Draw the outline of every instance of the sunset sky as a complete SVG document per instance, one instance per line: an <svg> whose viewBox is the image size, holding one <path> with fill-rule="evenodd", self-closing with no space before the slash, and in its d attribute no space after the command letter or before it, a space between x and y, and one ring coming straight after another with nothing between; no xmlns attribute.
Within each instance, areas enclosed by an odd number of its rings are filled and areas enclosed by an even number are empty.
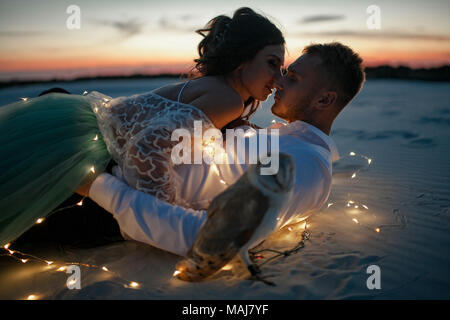
<svg viewBox="0 0 450 320"><path fill-rule="evenodd" d="M163 1L143 0L109 0L105 1L71 0L0 0L0 80L23 78L73 77L83 75L172 72L187 71L196 55L196 46L202 38L193 31L202 27L213 17L219 14L231 15L240 6L248 6L265 15L279 26L285 35L288 51L286 58L287 64L296 58L304 46L312 42L340 41L350 46L361 54L367 65L389 64L394 65L408 65L414 67L428 67L450 64L450 0L421 1L362 0L346 1L311 0L279 1L241 1L167 0ZM367 9L372 3L380 7L381 29L373 31L367 27ZM77 5L81 11L81 28L72 30L66 28L66 21L71 15L65 12L70 5Z"/></svg>

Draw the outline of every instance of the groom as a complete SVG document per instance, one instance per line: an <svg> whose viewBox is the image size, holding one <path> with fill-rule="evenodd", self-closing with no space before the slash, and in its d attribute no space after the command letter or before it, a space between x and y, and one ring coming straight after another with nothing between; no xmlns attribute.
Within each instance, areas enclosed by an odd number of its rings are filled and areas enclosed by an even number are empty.
<svg viewBox="0 0 450 320"><path fill-rule="evenodd" d="M335 144L329 136L333 122L338 115L360 90L365 78L361 58L348 47L338 43L311 45L305 48L302 55L288 67L286 74L276 81L275 101L271 109L275 115L287 121L288 125L274 124L271 128L279 128L279 151L293 156L296 166L295 188L293 196L278 215L278 227L305 219L312 213L320 209L329 196L332 177L332 162L337 160L339 156ZM206 210L211 200L239 178L247 168L247 164L219 165L217 169L205 164L195 165L180 165L176 170L184 182L180 192L184 200L191 205L192 209L171 205L148 194L133 189L118 177L105 173L98 176L87 191L91 199L111 213L117 221L124 237L136 240L182 256L186 254L206 218Z"/></svg>

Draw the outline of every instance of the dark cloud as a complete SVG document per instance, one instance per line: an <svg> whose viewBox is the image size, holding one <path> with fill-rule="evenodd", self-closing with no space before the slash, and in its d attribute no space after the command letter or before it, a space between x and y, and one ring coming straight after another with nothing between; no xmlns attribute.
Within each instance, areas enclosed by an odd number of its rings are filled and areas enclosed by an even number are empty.
<svg viewBox="0 0 450 320"><path fill-rule="evenodd" d="M366 38L386 39L409 40L418 40L441 41L450 41L450 35L427 34L390 31L369 30L365 31L359 31L339 30L337 31L331 31L309 32L300 32L292 34L293 36L310 37L332 37L337 38L341 37Z"/></svg>
<svg viewBox="0 0 450 320"><path fill-rule="evenodd" d="M144 25L146 24L141 22L135 19L131 19L127 21L118 21L98 20L94 20L93 23L99 25L112 27L113 28L120 32L124 37L130 37L141 33Z"/></svg>
<svg viewBox="0 0 450 320"><path fill-rule="evenodd" d="M199 17L197 15L189 14L185 14L180 16L179 15L179 19L183 21L186 21L195 20Z"/></svg>
<svg viewBox="0 0 450 320"><path fill-rule="evenodd" d="M344 20L346 16L342 15L313 15L311 16L307 16L298 21L299 24L306 24L322 22L335 21Z"/></svg>
<svg viewBox="0 0 450 320"><path fill-rule="evenodd" d="M192 16L188 15L184 15L176 18L169 19L169 18L165 16L161 17L158 21L158 24L161 29L174 31L191 32L192 32L200 27L197 26L195 27L191 25L186 25L185 23L190 20L192 20Z"/></svg>

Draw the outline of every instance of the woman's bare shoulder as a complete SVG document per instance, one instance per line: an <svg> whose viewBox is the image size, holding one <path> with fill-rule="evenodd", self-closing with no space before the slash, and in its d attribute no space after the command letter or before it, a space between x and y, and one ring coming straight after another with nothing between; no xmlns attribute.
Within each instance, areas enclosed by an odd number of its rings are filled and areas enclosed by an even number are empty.
<svg viewBox="0 0 450 320"><path fill-rule="evenodd" d="M214 97L218 97L223 96L235 101L243 103L238 93L222 80L218 77L212 76L206 76L198 79L192 80L193 83L188 86L193 88L192 89L198 93L198 96L205 95Z"/></svg>
<svg viewBox="0 0 450 320"><path fill-rule="evenodd" d="M177 99L178 93L181 89L181 88L184 83L182 82L178 82L176 83L172 83L156 89L152 91L154 93L163 97L167 99L176 101Z"/></svg>
<svg viewBox="0 0 450 320"><path fill-rule="evenodd" d="M212 77L204 77L204 78L196 80L191 89L190 94L191 101L187 102L202 110L210 118L217 128L220 128L239 117L242 113L244 109L243 102L239 94L223 82ZM188 95L184 98L189 98Z"/></svg>
<svg viewBox="0 0 450 320"><path fill-rule="evenodd" d="M192 105L203 111L211 120L217 128L221 128L230 122L238 118L242 113L244 109L243 102L239 94L218 77L211 76L207 76L201 78L190 80L182 93L180 102ZM152 91L152 92L170 100L177 101L179 93L185 82L177 82L179 83L170 84Z"/></svg>

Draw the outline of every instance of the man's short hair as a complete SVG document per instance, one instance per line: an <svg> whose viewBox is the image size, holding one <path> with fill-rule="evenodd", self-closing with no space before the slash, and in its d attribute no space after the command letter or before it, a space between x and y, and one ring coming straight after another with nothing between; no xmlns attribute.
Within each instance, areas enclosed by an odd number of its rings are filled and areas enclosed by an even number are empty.
<svg viewBox="0 0 450 320"><path fill-rule="evenodd" d="M322 59L321 66L330 80L330 85L336 89L338 94L337 105L343 109L361 89L365 78L364 68L362 65L363 59L349 47L337 42L331 42L333 43L321 44L311 44L303 49L303 54L317 55Z"/></svg>

